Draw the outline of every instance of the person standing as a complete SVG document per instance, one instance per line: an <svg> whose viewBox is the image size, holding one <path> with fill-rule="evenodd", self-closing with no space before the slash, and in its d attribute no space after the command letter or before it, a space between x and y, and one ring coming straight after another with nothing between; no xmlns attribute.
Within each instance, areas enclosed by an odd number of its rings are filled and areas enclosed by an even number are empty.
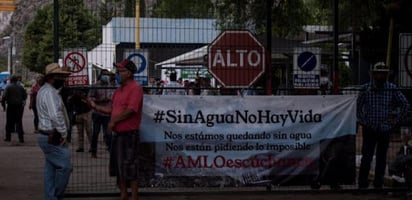
<svg viewBox="0 0 412 200"><path fill-rule="evenodd" d="M369 187L368 178L372 160L376 150L376 162L373 186L378 189L383 187L387 156L387 152L389 145L391 134L394 129L406 115L409 108L409 104L405 96L396 87L396 85L387 81L389 70L387 66L382 62L378 62L373 67L371 71L371 81L363 86L361 91L357 99L357 115L358 121L362 127L362 156L358 179L358 186L360 189Z"/></svg>
<svg viewBox="0 0 412 200"><path fill-rule="evenodd" d="M148 92L146 93L153 95L157 94L156 93L156 86L157 88L156 79L153 77L149 77L148 86Z"/></svg>
<svg viewBox="0 0 412 200"><path fill-rule="evenodd" d="M113 133L112 144L110 156L110 176L117 176L118 183L121 193L120 200L128 200L127 187L130 183L133 200L138 200L138 176L139 162L138 158L140 137L139 139L139 130L142 117L143 97L144 93L141 85L134 81L134 74L137 70L136 65L131 61L126 59L118 63L114 63L114 67L116 68L116 78L118 83L120 83L120 87L116 89L112 97L112 105L104 106L97 105L90 97L88 101L90 105L98 112L107 113L111 113L111 118L108 127L108 131Z"/></svg>
<svg viewBox="0 0 412 200"><path fill-rule="evenodd" d="M40 88L43 83L42 82L43 77L44 76L40 75L36 78L35 82L32 87L30 93L30 97L29 110L30 108L33 112L34 117L33 120L35 131L35 133L38 133L38 115L36 105L36 100L37 94Z"/></svg>
<svg viewBox="0 0 412 200"><path fill-rule="evenodd" d="M45 69L44 84L38 92L36 100L36 106L38 111L39 121L39 127L38 142L40 147L44 154L45 159L44 172L44 191L46 200L52 200L63 199L65 190L67 186L72 169L71 156L70 151L66 142L66 138L69 124L69 120L67 114L63 101L59 93L64 84L65 80L70 73L62 68L56 63L50 63Z"/></svg>
<svg viewBox="0 0 412 200"><path fill-rule="evenodd" d="M107 132L107 127L110 120L110 115L102 112L93 111L92 117L93 121L93 132L92 137L91 148L92 158L97 158L97 151L98 137L101 129L102 130L104 141L108 149L110 150L111 142L111 134ZM108 106L111 104L111 100L113 93L113 89L107 88L112 86L110 83L110 76L109 71L103 71L99 78L97 83L94 85L93 90L90 90L89 97L93 99L96 104L100 106Z"/></svg>
<svg viewBox="0 0 412 200"><path fill-rule="evenodd" d="M6 135L4 141L9 142L11 141L11 133L16 131L18 134L19 142L24 144L24 133L23 129L22 118L24 110L25 102L27 98L27 93L25 89L18 83L18 76L12 76L10 80L10 84L6 87L2 98L1 103L3 107L6 111Z"/></svg>
<svg viewBox="0 0 412 200"><path fill-rule="evenodd" d="M8 77L4 77L2 81L0 83L0 98L2 97L5 89L8 85L9 83Z"/></svg>
<svg viewBox="0 0 412 200"><path fill-rule="evenodd" d="M177 82L177 76L176 72L171 72L169 77L170 81L165 85L163 91L163 95L185 95L185 90L184 86Z"/></svg>
<svg viewBox="0 0 412 200"><path fill-rule="evenodd" d="M89 143L89 152L91 152L92 130L92 111L87 102L88 91L82 90L78 89L80 90L75 90L72 95L68 98L68 103L70 107L72 107L75 114L75 122L78 134L78 147L76 151L77 152L83 152L85 151L84 144L84 137L86 132L86 136Z"/></svg>

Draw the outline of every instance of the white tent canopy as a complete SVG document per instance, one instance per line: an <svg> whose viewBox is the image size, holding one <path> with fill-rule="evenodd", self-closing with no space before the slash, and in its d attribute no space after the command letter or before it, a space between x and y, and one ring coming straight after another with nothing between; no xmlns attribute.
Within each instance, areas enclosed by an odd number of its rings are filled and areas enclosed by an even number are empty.
<svg viewBox="0 0 412 200"><path fill-rule="evenodd" d="M205 67L207 62L205 56L207 56L208 45L202 47L183 54L173 58L171 58L162 62L155 64L156 68L160 67L161 68L179 68L179 66L187 66L192 68L201 67Z"/></svg>

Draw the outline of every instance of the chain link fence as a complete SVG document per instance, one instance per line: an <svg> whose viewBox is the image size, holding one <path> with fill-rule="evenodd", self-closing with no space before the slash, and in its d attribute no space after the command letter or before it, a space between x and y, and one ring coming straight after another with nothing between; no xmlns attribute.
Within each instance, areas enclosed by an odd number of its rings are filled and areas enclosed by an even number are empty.
<svg viewBox="0 0 412 200"><path fill-rule="evenodd" d="M83 90L90 92L99 88L90 85L95 84L104 70L114 74L113 63L127 58L135 62L139 69L135 78L144 88L147 95L162 95L170 79L170 74L177 73L179 82L186 86L181 89L187 95L233 95L237 96L258 95L356 95L359 91L359 85L369 81L369 70L371 64L365 57L375 53L387 52L379 47L372 49L364 49L359 43L359 35L354 31L342 30L339 36L339 54L335 56L333 46L333 27L330 23L334 17L330 10L324 10L318 16L327 16L324 25L303 24L296 26L300 30L292 34L272 33L273 37L267 37L267 30L262 31L261 27L247 20L247 12L238 7L237 12L231 13L233 7L225 7L225 3L217 1L184 1L188 5L196 4L210 6L197 10L184 7L174 9L174 13L170 13L169 3L174 1L121 1L85 1L87 11L94 14L96 21L89 31L98 38L88 46L73 46L67 41L61 47L62 64L69 67L74 73L69 79L68 91ZM279 185L272 181L262 180L258 175L253 173L244 175L244 184L229 177L187 177L181 176L167 177L155 172L155 144L146 143L141 146L141 170L144 174L139 182L142 191L148 191L180 188L181 191L208 190L246 186L266 187L272 189L281 189L310 190L310 181L315 177L306 177L306 186L297 186ZM106 194L118 192L115 178L108 176L109 150L102 131L97 138L97 158L92 158L88 148L93 137L84 133L84 140L83 152L79 151L79 132L74 119L71 134L71 146L73 158L73 171L67 191L68 195ZM216 54L210 47L224 30L246 30L251 33L266 51L260 59L265 62L255 79L249 80L245 75L257 72L253 69L245 68L241 76L230 71L219 73L211 71L211 62L234 68L249 60L253 64L257 59L255 55L238 52L242 57L230 57L229 49L218 57L210 58L211 54ZM399 137L399 130L395 130L393 136L388 156L388 162L392 161L401 144ZM355 137L350 139L355 143L352 156L358 166L359 162L361 134L362 130L360 126ZM395 68L389 79L399 83L399 77L408 78L404 74L400 76L404 71ZM71 34L60 34L60 40L64 41L79 40L78 36ZM225 13L230 20L246 20L235 23L239 26L227 26L228 21L223 21ZM408 85L403 85L405 95L411 100L411 91ZM288 16L289 20L301 20L302 13ZM226 79L237 83L246 79L246 83L231 85L225 84ZM344 189L356 189L356 182L345 185ZM75 20L76 15L67 14L68 19ZM233 44L242 43L242 39L234 39ZM244 44L239 49L255 48ZM352 180L355 180L356 171L352 171ZM218 10L223 8L228 8L227 13ZM334 59L338 59L338 66L334 66ZM116 87L104 88L112 92ZM68 22L59 26L70 27ZM233 1L240 6L242 1ZM279 25L273 29L282 29ZM349 23L355 19L348 18ZM264 17L260 16L260 20L264 21ZM140 2L140 7L135 5Z"/></svg>

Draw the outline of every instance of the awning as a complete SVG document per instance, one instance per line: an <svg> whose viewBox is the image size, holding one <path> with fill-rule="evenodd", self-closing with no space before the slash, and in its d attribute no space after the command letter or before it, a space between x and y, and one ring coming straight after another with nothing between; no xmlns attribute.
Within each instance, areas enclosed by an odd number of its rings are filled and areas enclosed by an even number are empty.
<svg viewBox="0 0 412 200"><path fill-rule="evenodd" d="M207 45L202 47L183 54L173 58L171 58L162 62L155 64L155 68L161 68L159 69L168 68L185 68L189 67L193 68L206 67L207 65L207 57L206 59L208 47Z"/></svg>

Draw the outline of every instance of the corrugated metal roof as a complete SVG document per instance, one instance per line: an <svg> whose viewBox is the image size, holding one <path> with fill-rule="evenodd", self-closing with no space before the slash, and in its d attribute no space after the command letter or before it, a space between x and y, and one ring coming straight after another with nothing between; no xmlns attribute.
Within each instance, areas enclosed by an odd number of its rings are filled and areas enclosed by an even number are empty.
<svg viewBox="0 0 412 200"><path fill-rule="evenodd" d="M179 19L157 18L140 18L140 43L209 43L220 33L216 28L216 19ZM107 24L107 28L112 29L112 39L113 43L119 43L123 42L130 43L135 43L135 18L115 17Z"/></svg>

